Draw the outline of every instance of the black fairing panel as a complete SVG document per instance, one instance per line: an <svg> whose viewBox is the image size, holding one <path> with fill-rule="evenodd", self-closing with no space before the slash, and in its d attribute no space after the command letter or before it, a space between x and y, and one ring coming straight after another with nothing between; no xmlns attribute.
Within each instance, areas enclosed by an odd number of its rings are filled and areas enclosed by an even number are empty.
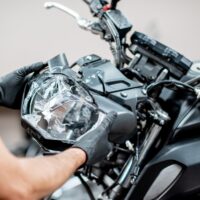
<svg viewBox="0 0 200 200"><path fill-rule="evenodd" d="M161 199L163 200L172 199L179 199L186 196L196 192L200 190L200 153L196 153L200 151L200 140L193 140L186 142L178 143L164 147L156 157L146 165L143 171L138 179L136 186L132 186L132 187L125 200L129 200L133 199L135 200L139 200L143 199L148 190L161 171L168 166L172 164L177 164L182 166L182 171L178 178L173 183L170 187L170 189L167 188L163 195Z"/></svg>
<svg viewBox="0 0 200 200"><path fill-rule="evenodd" d="M136 114L128 110L120 105L109 99L102 96L93 94L93 96L97 105L98 105L100 109L107 113L113 111L117 112L117 118L113 124L112 127L110 135L110 141L120 144L126 142L124 141L128 140L135 135L137 128L137 123Z"/></svg>
<svg viewBox="0 0 200 200"><path fill-rule="evenodd" d="M172 137L171 142L173 143L178 141L185 140L192 138L200 138L200 103L196 103L198 104L192 104L194 105L190 108L191 109L187 108L188 112L180 113L180 116L182 116L182 119L175 123L176 126L174 128ZM178 119L180 119L179 116Z"/></svg>

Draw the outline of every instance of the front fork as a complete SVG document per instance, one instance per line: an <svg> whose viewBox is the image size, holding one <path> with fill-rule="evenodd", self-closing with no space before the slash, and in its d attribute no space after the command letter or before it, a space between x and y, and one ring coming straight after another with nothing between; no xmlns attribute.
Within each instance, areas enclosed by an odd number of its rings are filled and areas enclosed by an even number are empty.
<svg viewBox="0 0 200 200"><path fill-rule="evenodd" d="M129 186L136 184L136 181L138 176L141 171L141 167L144 161L147 157L150 150L154 144L159 135L160 132L162 128L169 119L168 114L162 110L158 110L158 112L155 112L153 116L154 116L156 123L153 123L147 134L147 136L144 141L140 148L136 148L135 155L130 155L130 156L121 172L119 176L112 186L110 186L108 190L102 194L102 196L98 199L101 200L106 200L104 199L111 200L116 200L123 199L127 190L131 187Z"/></svg>

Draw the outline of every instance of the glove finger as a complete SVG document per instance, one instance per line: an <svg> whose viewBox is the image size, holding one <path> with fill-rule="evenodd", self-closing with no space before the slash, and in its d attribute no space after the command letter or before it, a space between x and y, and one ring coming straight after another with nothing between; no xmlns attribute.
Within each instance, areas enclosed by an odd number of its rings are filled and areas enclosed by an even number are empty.
<svg viewBox="0 0 200 200"><path fill-rule="evenodd" d="M37 72L41 70L48 65L47 63L39 62L37 63L35 63L29 66L26 66L21 68L17 70L17 74L22 77L24 77L33 72Z"/></svg>
<svg viewBox="0 0 200 200"><path fill-rule="evenodd" d="M109 113L108 113L104 119L103 119L102 123L101 123L104 128L109 128L110 129L113 123L117 117L117 113L113 111Z"/></svg>

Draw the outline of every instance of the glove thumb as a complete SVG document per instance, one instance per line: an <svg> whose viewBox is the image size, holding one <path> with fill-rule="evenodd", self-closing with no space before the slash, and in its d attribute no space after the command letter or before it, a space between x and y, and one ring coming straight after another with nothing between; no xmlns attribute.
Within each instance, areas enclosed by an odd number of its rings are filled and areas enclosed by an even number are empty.
<svg viewBox="0 0 200 200"><path fill-rule="evenodd" d="M109 112L103 120L101 124L106 130L106 128L110 129L113 123L117 117L117 113L113 111L111 112Z"/></svg>

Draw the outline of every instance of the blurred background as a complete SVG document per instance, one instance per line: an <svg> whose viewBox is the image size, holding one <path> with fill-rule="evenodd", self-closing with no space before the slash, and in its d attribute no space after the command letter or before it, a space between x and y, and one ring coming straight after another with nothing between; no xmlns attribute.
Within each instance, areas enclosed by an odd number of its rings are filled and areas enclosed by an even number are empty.
<svg viewBox="0 0 200 200"><path fill-rule="evenodd" d="M45 10L43 7L45 0L0 0L0 75L3 75L21 66L33 63L39 61L45 61L58 54L64 52L67 56L70 63L83 56L89 54L94 53L106 58L112 58L108 45L97 36L80 29L72 18L65 14L56 10ZM122 11L133 25L133 31L137 30L148 34L180 52L192 60L196 60L200 59L200 0L165 0L122 0L119 6ZM3 139L8 147L12 150L24 143L20 122L19 113L16 111L11 111L2 107L0 110L0 135ZM64 4L77 11L83 16L92 19L91 15L87 6L82 0L59 0L59 2Z"/></svg>

